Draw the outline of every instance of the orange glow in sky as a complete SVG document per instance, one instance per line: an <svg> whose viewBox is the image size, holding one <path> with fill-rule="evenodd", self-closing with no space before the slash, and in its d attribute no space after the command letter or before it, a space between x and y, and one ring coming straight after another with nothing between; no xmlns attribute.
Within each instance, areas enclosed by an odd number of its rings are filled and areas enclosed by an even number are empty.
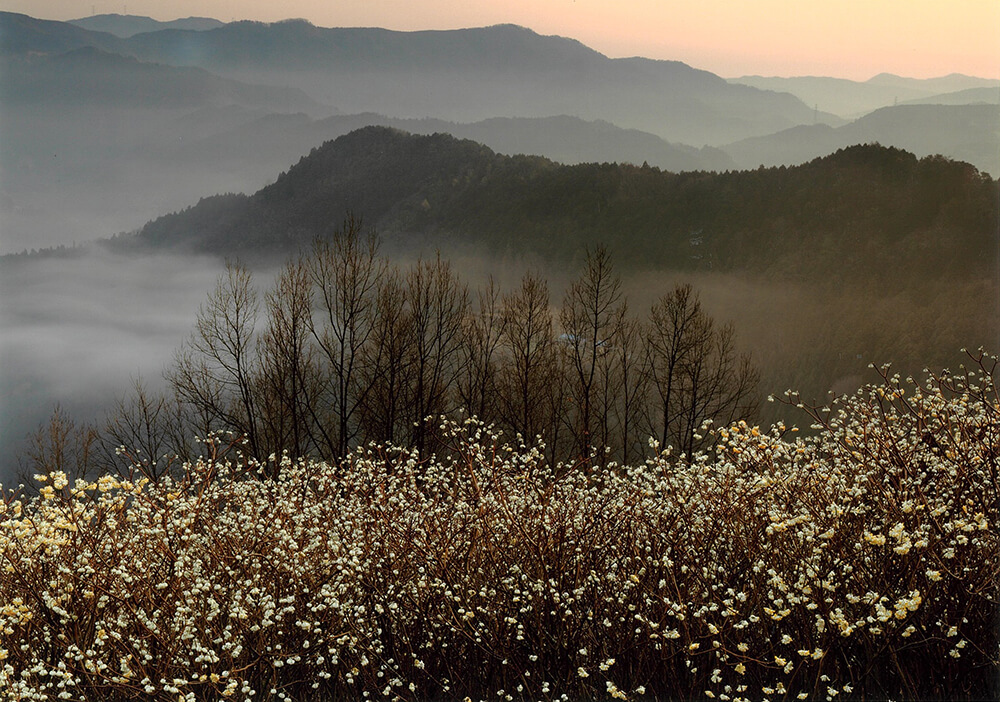
<svg viewBox="0 0 1000 702"><path fill-rule="evenodd" d="M293 17L304 18L319 26L378 26L400 30L447 29L505 23L520 24L541 33L572 37L611 57L634 56L678 60L726 77L745 75L826 75L863 80L883 71L922 79L955 72L1000 79L1000 0L421 0L126 0L0 0L0 8L48 19L74 19L96 13L125 13L167 20L191 16L214 17L223 21L250 19L269 22Z"/></svg>

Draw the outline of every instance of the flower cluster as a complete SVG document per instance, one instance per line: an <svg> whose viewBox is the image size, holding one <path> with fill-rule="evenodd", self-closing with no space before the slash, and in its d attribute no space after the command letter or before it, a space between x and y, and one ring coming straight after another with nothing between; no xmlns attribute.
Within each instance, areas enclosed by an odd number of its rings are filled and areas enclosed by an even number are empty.
<svg viewBox="0 0 1000 702"><path fill-rule="evenodd" d="M1000 405L989 372L932 377L921 386L894 378L812 413L816 431L808 437L779 425L768 431L740 424L717 429L714 451L680 463L666 452L641 464L588 473L547 464L542 448L509 447L497 433L473 420L440 423L450 449L431 457L391 445L361 448L337 466L275 455L266 465L234 454L190 463L179 475L156 481L110 477L70 484L61 473L38 476L44 486L32 500L7 492L0 503L0 688L8 699L101 699L212 700L431 698L525 699L640 698L747 700L928 697L956 699L994 695L998 658Z"/></svg>

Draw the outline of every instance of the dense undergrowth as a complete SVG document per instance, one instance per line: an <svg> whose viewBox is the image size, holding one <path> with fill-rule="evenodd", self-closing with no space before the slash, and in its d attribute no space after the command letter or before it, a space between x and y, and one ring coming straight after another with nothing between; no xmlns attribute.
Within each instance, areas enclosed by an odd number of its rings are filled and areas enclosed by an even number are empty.
<svg viewBox="0 0 1000 702"><path fill-rule="evenodd" d="M152 483L135 463L133 474L70 485L61 473L40 476L44 485L35 499L5 492L0 525L0 687L9 699L432 699L468 697L486 699L996 699L998 669L1000 406L992 377L997 361L975 354L972 372L939 374L919 384L890 377L826 408L803 408L818 431L811 435L778 426L766 431L740 424L715 429L715 450L685 458L662 451L642 465L588 471L586 464L549 466L536 446L511 445L474 420L443 425L451 450L426 458L396 447L366 447L336 466L282 457L260 466L215 437L205 443L207 457Z"/></svg>

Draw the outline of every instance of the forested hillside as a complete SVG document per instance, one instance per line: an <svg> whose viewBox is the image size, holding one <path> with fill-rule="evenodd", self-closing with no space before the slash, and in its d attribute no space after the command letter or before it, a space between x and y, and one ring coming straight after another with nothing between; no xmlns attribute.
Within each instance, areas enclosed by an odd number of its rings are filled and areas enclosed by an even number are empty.
<svg viewBox="0 0 1000 702"><path fill-rule="evenodd" d="M921 283L929 276L983 277L994 271L997 183L968 165L939 158L918 159L904 151L872 145L851 147L799 167L723 173L666 173L654 168L619 164L559 165L538 157L503 157L480 145L445 135L416 136L385 128L364 128L319 147L267 187L251 196L233 195L207 198L188 210L150 222L130 244L159 249L186 249L252 259L307 248L315 237L325 237L349 210L377 229L390 245L469 248L495 255L536 255L550 261L572 261L587 245L607 244L624 267L694 271L740 271L792 279L820 279L881 284Z"/></svg>

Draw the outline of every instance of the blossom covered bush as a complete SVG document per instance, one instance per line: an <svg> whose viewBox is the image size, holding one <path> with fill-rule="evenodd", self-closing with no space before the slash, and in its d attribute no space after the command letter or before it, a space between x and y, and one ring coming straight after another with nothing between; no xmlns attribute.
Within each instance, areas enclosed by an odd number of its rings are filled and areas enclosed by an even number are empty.
<svg viewBox="0 0 1000 702"><path fill-rule="evenodd" d="M974 354L975 371L931 376L922 385L893 377L811 413L814 433L736 425L716 429L714 451L681 458L661 450L642 465L594 471L546 463L539 446L511 445L475 420L441 422L451 450L428 458L396 446L359 449L339 466L279 456L262 465L212 439L206 457L157 482L135 474L72 484L60 473L39 476L44 486L34 499L6 491L0 517L0 688L8 699L298 700L475 698L480 699L996 699L998 659L1000 405L992 378L996 360Z"/></svg>

